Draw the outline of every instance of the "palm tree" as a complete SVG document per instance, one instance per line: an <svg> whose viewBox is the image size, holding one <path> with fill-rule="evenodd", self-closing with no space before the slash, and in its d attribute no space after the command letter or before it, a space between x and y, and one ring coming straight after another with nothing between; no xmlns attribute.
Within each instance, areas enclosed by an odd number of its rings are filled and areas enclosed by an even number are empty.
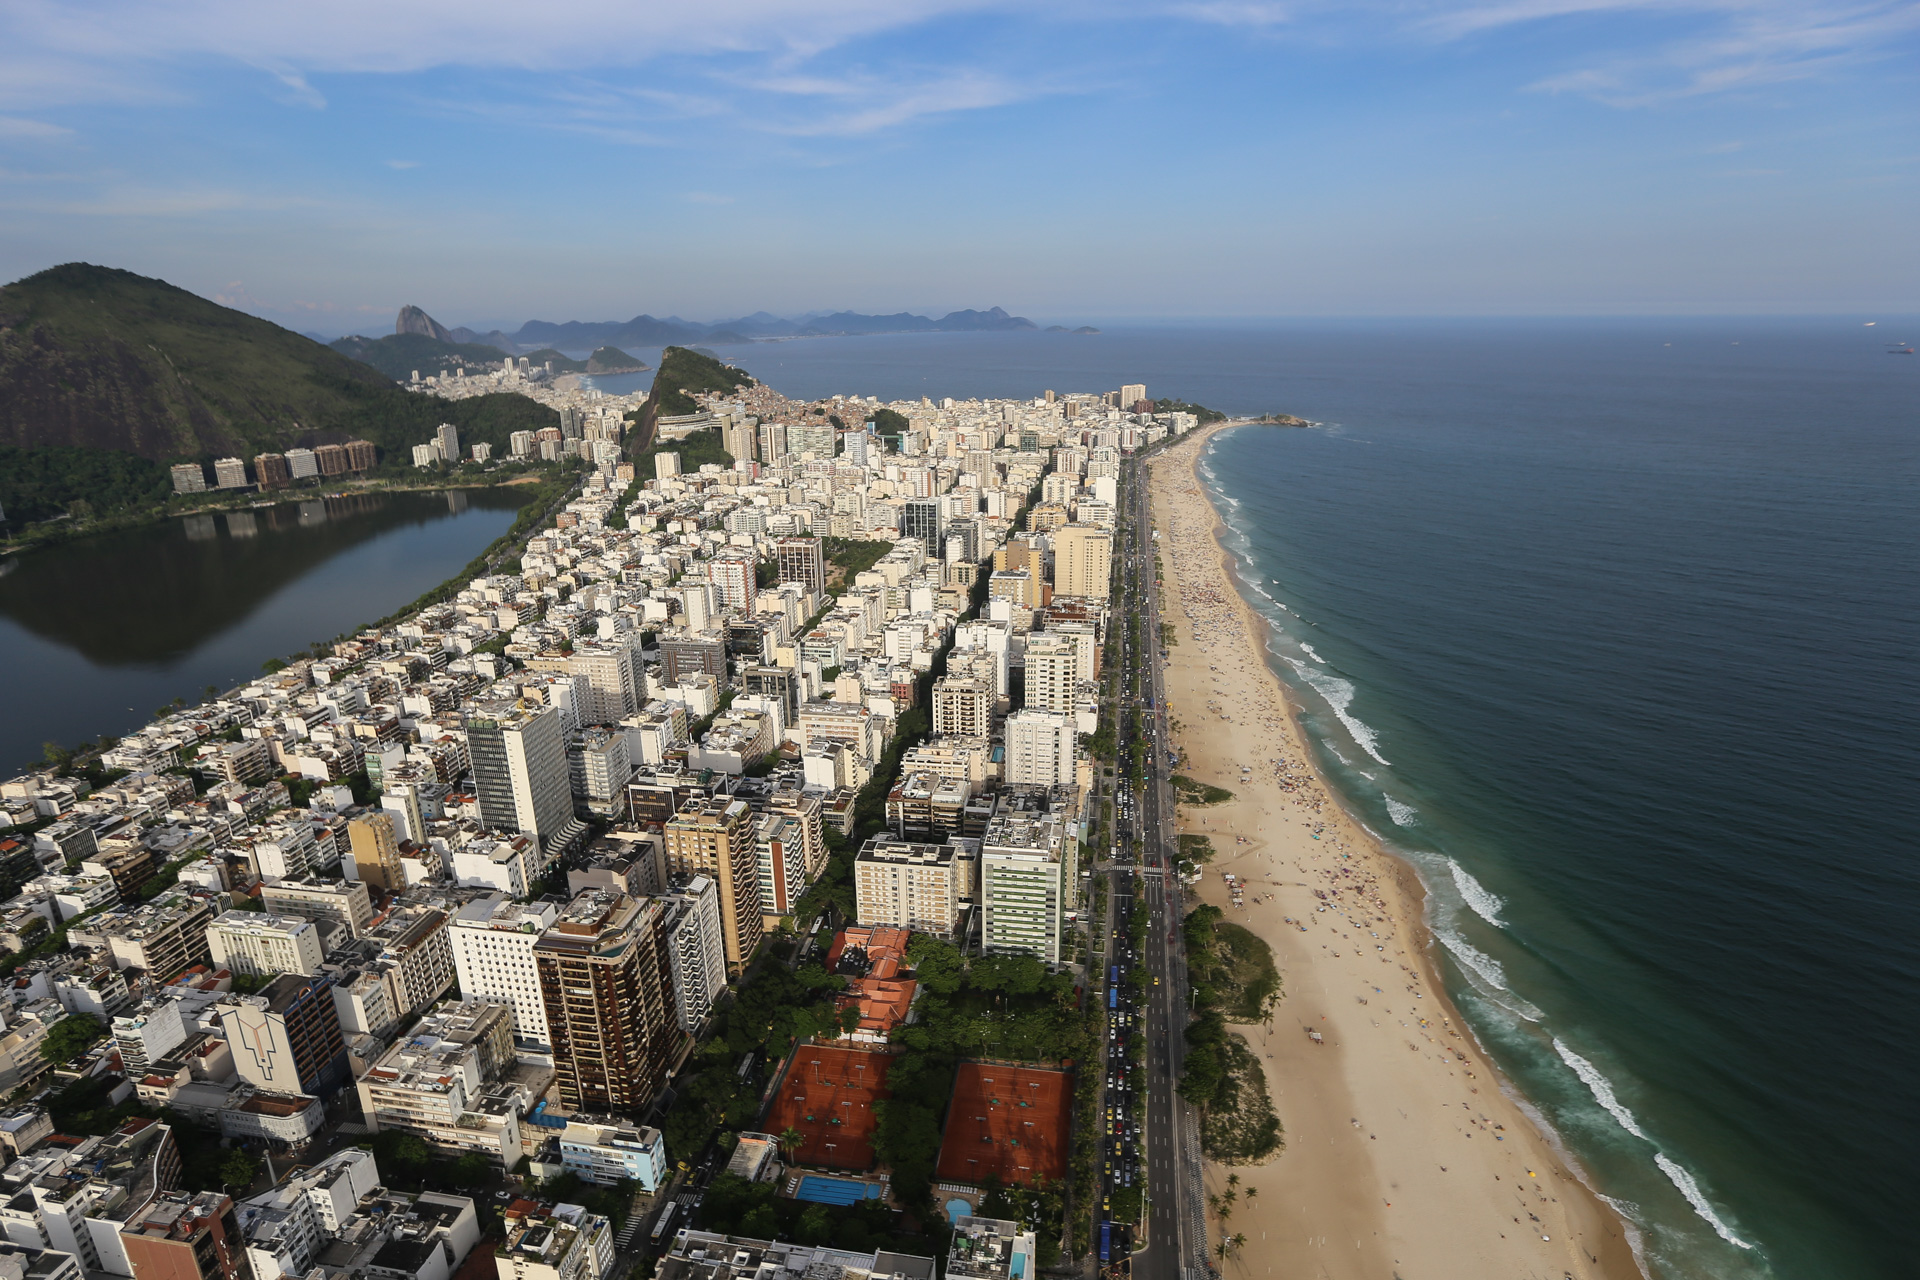
<svg viewBox="0 0 1920 1280"><path fill-rule="evenodd" d="M804 1135L795 1127L790 1125L778 1135L779 1144L783 1152L789 1160L804 1140Z"/></svg>
<svg viewBox="0 0 1920 1280"><path fill-rule="evenodd" d="M1230 1173L1226 1180L1230 1188L1237 1188L1240 1182L1240 1176L1236 1173Z"/></svg>
<svg viewBox="0 0 1920 1280"><path fill-rule="evenodd" d="M1231 1244L1236 1252L1243 1247L1246 1242L1247 1238L1244 1233L1237 1233L1231 1237Z"/></svg>
<svg viewBox="0 0 1920 1280"><path fill-rule="evenodd" d="M1222 1206L1223 1202L1221 1198L1218 1194L1210 1193L1207 1198L1208 1205L1211 1210L1218 1213Z"/></svg>
<svg viewBox="0 0 1920 1280"><path fill-rule="evenodd" d="M1216 1244L1214 1248L1215 1254L1223 1263L1229 1253L1229 1244L1223 1239Z"/></svg>
<svg viewBox="0 0 1920 1280"><path fill-rule="evenodd" d="M1257 1187L1249 1186L1246 1189L1246 1196L1250 1201L1257 1197Z"/></svg>

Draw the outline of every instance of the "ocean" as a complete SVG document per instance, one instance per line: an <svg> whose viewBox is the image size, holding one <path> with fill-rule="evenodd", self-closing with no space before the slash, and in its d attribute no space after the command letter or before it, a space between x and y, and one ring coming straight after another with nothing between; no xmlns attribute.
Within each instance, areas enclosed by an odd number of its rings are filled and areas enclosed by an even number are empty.
<svg viewBox="0 0 1920 1280"><path fill-rule="evenodd" d="M1098 337L1023 333L827 339L725 348L721 353L790 395L1005 396L1112 388L1126 382L1237 414L1283 411L1316 421L1313 430L1245 427L1210 444L1204 474L1226 507L1245 594L1272 621L1272 665L1298 693L1324 769L1362 818L1423 872L1449 989L1480 1037L1543 1120L1640 1231L1646 1265L1660 1278L1853 1280L1912 1275L1920 1144L1920 950L1913 924L1920 904L1920 680L1914 646L1920 623L1920 358L1887 354L1886 341L1915 335L1859 320L1686 319L1598 321L1297 321L1259 325L1114 328Z"/></svg>

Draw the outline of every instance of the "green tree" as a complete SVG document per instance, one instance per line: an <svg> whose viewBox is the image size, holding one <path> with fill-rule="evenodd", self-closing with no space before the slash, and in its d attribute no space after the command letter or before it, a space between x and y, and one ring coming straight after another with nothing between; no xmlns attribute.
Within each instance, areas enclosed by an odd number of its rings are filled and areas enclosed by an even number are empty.
<svg viewBox="0 0 1920 1280"><path fill-rule="evenodd" d="M245 1191L251 1187L258 1173L258 1163L243 1150L234 1149L220 1166L220 1176L224 1185L234 1191Z"/></svg>
<svg viewBox="0 0 1920 1280"><path fill-rule="evenodd" d="M800 1243L811 1245L828 1244L833 1237L833 1223L826 1206L817 1204L810 1207L801 1215L796 1232Z"/></svg>
<svg viewBox="0 0 1920 1280"><path fill-rule="evenodd" d="M77 1014L63 1018L52 1027L39 1047L43 1058L56 1064L70 1061L106 1035L107 1027L96 1017L85 1014Z"/></svg>
<svg viewBox="0 0 1920 1280"><path fill-rule="evenodd" d="M959 991L967 975L965 959L959 949L952 944L925 934L915 934L908 945L909 957L914 965L914 975L917 981L930 992L939 995L953 995Z"/></svg>

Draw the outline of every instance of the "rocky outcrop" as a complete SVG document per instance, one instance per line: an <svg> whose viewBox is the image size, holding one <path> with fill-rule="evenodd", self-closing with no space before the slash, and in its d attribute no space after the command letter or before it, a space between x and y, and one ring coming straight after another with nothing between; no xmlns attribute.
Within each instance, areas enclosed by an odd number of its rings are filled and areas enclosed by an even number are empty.
<svg viewBox="0 0 1920 1280"><path fill-rule="evenodd" d="M398 314L395 331L396 335L415 334L430 337L442 342L453 343L457 341L453 333L417 306L408 305L402 307Z"/></svg>

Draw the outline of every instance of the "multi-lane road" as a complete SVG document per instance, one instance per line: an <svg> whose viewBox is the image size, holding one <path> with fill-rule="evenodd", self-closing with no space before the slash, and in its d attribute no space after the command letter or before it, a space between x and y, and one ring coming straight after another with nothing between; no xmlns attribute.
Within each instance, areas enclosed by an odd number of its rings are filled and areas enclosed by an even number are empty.
<svg viewBox="0 0 1920 1280"><path fill-rule="evenodd" d="M1108 1196L1123 1186L1144 1186L1147 1201L1141 1231L1131 1237L1133 1271L1142 1280L1191 1280L1209 1275L1195 1117L1174 1090L1184 1058L1187 991L1179 928L1181 914L1164 689L1160 642L1159 605L1144 466L1134 459L1124 474L1113 619L1119 658L1116 742L1120 770L1113 787L1115 845L1108 871L1112 927L1107 974L1113 1015L1109 1029L1108 1102L1115 1119L1131 1114L1129 1127L1108 1133L1103 1156L1103 1192ZM1124 1045L1136 1036L1145 1041L1144 1099L1136 1099L1125 1089ZM1138 784L1126 772L1137 735L1146 769ZM1145 945L1135 948L1128 931L1135 912L1146 913ZM1147 975L1136 999L1131 973L1141 965Z"/></svg>

